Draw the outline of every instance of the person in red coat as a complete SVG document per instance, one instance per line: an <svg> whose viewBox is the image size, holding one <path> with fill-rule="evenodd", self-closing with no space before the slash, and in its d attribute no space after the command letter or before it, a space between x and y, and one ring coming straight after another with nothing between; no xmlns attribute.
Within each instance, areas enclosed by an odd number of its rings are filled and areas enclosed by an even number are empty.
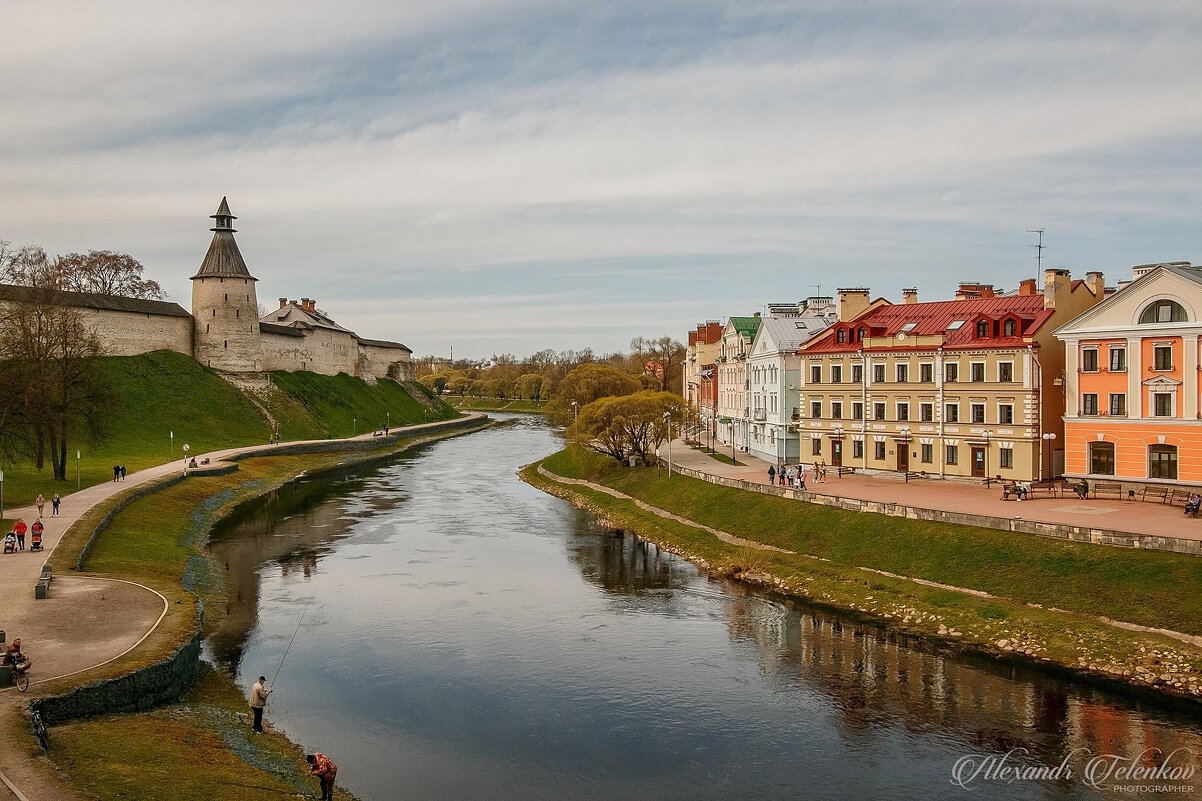
<svg viewBox="0 0 1202 801"><path fill-rule="evenodd" d="M321 785L321 800L326 801L333 801L333 790L338 767L327 757L319 752L305 756L310 766L310 773L319 777Z"/></svg>

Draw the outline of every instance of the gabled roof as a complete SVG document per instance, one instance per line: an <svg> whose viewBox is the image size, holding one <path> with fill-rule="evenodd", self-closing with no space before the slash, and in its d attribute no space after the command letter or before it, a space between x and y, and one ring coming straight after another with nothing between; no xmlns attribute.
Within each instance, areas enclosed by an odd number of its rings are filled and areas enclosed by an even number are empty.
<svg viewBox="0 0 1202 801"><path fill-rule="evenodd" d="M834 318L816 316L810 317L762 318L756 337L757 343L766 338L775 345L775 352L794 351L828 328L834 322Z"/></svg>
<svg viewBox="0 0 1202 801"><path fill-rule="evenodd" d="M297 327L287 326L264 322L259 322L260 333L274 334L298 338L303 338L305 335L303 328Z"/></svg>
<svg viewBox="0 0 1202 801"><path fill-rule="evenodd" d="M753 317L733 316L729 318L728 324L740 335L748 339L753 339L760 325L761 321L761 317Z"/></svg>
<svg viewBox="0 0 1202 801"><path fill-rule="evenodd" d="M353 332L339 325L326 315L316 309L312 310L305 309L295 303L290 303L285 306L271 311L260 319L260 322L270 323L282 326L324 328L344 332L353 335Z"/></svg>
<svg viewBox="0 0 1202 801"><path fill-rule="evenodd" d="M1044 295L1030 294L919 303L885 305L869 310L860 316L838 326L855 331L867 327L869 337L895 337L901 332L908 337L943 335L943 348L1006 348L1022 346L1054 314L1054 310L1044 308ZM976 322L982 319L999 321L1009 316L1022 321L1016 336L991 335L982 338L976 335ZM839 352L860 350L861 344L857 341L837 342L833 330L806 348L806 352ZM896 345L903 346L904 340Z"/></svg>
<svg viewBox="0 0 1202 801"><path fill-rule="evenodd" d="M200 268L192 279L211 277L247 278L257 280L250 274L233 236L236 231L232 227L232 220L237 219L230 212L227 200L223 197L216 214L210 216L217 221L211 230L215 233Z"/></svg>
<svg viewBox="0 0 1202 801"><path fill-rule="evenodd" d="M1167 281L1172 284L1176 278L1202 287L1202 266L1179 262L1150 265L1139 265L1136 269L1147 269L1130 283L1120 284L1120 288L1053 331L1056 336L1083 332L1091 330L1090 326L1108 315L1117 307L1131 303L1133 296L1141 306L1151 301L1158 290L1149 288L1150 284ZM1104 323L1102 328L1109 329L1113 325Z"/></svg>
<svg viewBox="0 0 1202 801"><path fill-rule="evenodd" d="M20 303L47 303L75 307L190 318L191 314L174 302L123 297L102 294L40 289L24 286L0 284L0 301Z"/></svg>

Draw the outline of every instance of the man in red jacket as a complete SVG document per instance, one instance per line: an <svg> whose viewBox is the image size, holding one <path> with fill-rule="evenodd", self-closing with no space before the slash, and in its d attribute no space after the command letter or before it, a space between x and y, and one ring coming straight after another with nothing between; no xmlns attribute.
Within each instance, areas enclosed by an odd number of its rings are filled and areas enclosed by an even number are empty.
<svg viewBox="0 0 1202 801"><path fill-rule="evenodd" d="M305 756L310 766L310 774L318 776L321 784L321 801L333 801L333 791L335 779L337 772L337 766L327 757L319 752Z"/></svg>

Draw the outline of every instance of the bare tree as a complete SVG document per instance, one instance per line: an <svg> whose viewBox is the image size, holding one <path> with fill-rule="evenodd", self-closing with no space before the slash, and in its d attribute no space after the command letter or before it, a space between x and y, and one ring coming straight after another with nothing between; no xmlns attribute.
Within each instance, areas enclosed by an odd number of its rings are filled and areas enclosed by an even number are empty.
<svg viewBox="0 0 1202 801"><path fill-rule="evenodd" d="M53 267L58 276L57 288L64 290L134 298L161 300L166 296L158 282L142 278L143 265L131 256L110 251L93 251L86 254L70 253L56 258Z"/></svg>
<svg viewBox="0 0 1202 801"><path fill-rule="evenodd" d="M636 358L645 364L651 362L658 364L662 375L661 389L681 394L682 388L682 367L686 352L684 345L668 336L663 336L654 340L641 337L633 338L630 344L632 358Z"/></svg>

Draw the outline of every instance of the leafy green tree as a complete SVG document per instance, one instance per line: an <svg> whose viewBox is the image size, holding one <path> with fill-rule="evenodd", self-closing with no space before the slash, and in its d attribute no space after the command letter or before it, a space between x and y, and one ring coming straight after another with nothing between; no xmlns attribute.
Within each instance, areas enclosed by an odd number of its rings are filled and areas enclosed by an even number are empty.
<svg viewBox="0 0 1202 801"><path fill-rule="evenodd" d="M517 386L517 393L518 397L536 401L540 399L545 381L542 375L535 373L528 373L523 375L518 379Z"/></svg>
<svg viewBox="0 0 1202 801"><path fill-rule="evenodd" d="M630 395L604 397L588 404L580 410L577 419L568 429L568 435L577 442L610 455L620 462L631 454L648 466L655 464L656 450L668 435L668 424L664 418L666 413L675 427L686 418L688 411L687 403L678 395L667 392L642 391Z"/></svg>
<svg viewBox="0 0 1202 801"><path fill-rule="evenodd" d="M629 395L640 391L643 387L637 377L609 366L589 363L572 369L559 383L548 407L548 411L553 421L562 424L568 424L573 418L573 400L578 410L603 397Z"/></svg>

